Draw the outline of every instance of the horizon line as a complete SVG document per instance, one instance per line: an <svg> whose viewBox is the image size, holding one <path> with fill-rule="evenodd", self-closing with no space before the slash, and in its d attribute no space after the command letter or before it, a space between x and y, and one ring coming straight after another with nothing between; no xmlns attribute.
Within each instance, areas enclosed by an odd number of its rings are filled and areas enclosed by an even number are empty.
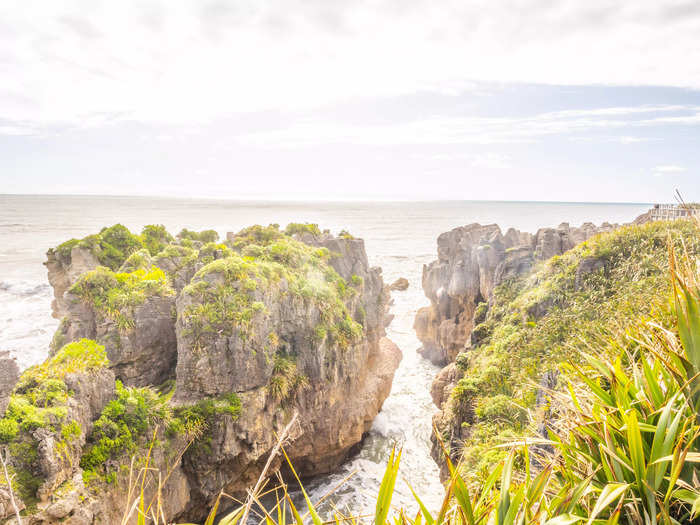
<svg viewBox="0 0 700 525"><path fill-rule="evenodd" d="M147 198L185 200L213 200L250 203L335 203L341 204L366 203L432 203L481 202L504 203L520 203L527 204L531 203L550 204L608 204L641 205L669 204L673 202L661 201L652 202L634 201L584 201L550 200L472 199L351 199L325 199L305 198L287 199L255 197L235 197L209 196L205 195L197 196L137 194L71 193L0 193L0 197L91 197L114 198L136 198L140 199Z"/></svg>

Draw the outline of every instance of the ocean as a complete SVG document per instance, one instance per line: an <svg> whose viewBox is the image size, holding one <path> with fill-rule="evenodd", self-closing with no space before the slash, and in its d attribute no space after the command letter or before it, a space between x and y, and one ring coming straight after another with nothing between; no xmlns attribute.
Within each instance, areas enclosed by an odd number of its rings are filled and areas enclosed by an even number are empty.
<svg viewBox="0 0 700 525"><path fill-rule="evenodd" d="M10 350L22 368L41 362L46 356L49 343L58 323L51 315L52 293L43 263L47 249L73 237L80 238L118 222L138 233L145 224L163 224L174 234L184 227L195 230L214 229L223 237L227 231L237 231L252 224L314 222L336 233L343 229L364 240L370 264L382 267L386 284L404 276L410 283L408 291L392 293L394 320L386 332L403 351L403 359L395 377L391 393L358 454L332 475L320 477L308 483L312 498L319 498L348 475L355 473L334 495L334 503L355 513L373 512L372 506L390 450L395 443L404 448L395 502L414 508L408 484L427 497L425 503L433 508L439 504L442 494L436 467L430 456L431 417L435 409L429 394L430 384L438 369L415 353L420 345L411 327L417 309L427 304L421 288L422 267L436 258L436 240L439 233L474 222L498 224L504 232L509 226L531 232L565 222L576 225L586 222L627 223L649 208L648 204L451 201L437 202L268 202L142 197L0 195L0 350Z"/></svg>

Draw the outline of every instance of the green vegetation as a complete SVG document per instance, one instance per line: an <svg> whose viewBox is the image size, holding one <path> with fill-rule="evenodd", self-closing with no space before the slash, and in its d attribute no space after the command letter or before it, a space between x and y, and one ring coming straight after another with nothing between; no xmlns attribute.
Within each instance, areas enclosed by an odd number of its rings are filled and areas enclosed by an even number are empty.
<svg viewBox="0 0 700 525"><path fill-rule="evenodd" d="M318 224L312 223L290 223L285 230L285 234L291 236L295 234L305 233L309 233L315 236L319 236L321 233Z"/></svg>
<svg viewBox="0 0 700 525"><path fill-rule="evenodd" d="M80 461L85 481L99 479L109 482L116 481L116 471L108 466L117 458L128 457L136 452L138 448L145 445L150 437L149 432L158 425L168 424L173 415L164 398L151 388L126 388L117 380L116 387L117 397L108 403L94 425Z"/></svg>
<svg viewBox="0 0 700 525"><path fill-rule="evenodd" d="M309 387L308 378L298 371L296 360L293 356L276 355L273 370L273 374L267 386L268 393L274 398L281 401L285 401L295 395L300 391Z"/></svg>
<svg viewBox="0 0 700 525"><path fill-rule="evenodd" d="M276 240L283 238L285 234L279 230L279 225L272 224L266 227L259 225L254 225L246 228L237 233L231 243L233 248L239 252L247 247L256 247L260 249L264 246Z"/></svg>
<svg viewBox="0 0 700 525"><path fill-rule="evenodd" d="M200 248L198 258L202 263L207 264L215 260L227 257L233 255L232 250L225 244L221 243L209 242Z"/></svg>
<svg viewBox="0 0 700 525"><path fill-rule="evenodd" d="M128 464L131 457L143 457L148 449L153 446L161 447L172 453L170 439L179 436L196 444L195 449L208 446L210 438L206 435L216 418L226 414L236 420L241 411L241 401L234 392L216 399L208 398L191 405L172 407L169 402L174 390L161 393L150 387L125 387L117 380L116 385L117 397L106 405L88 437L80 462L85 481L89 483L99 482L116 483L122 470L118 466Z"/></svg>
<svg viewBox="0 0 700 525"><path fill-rule="evenodd" d="M90 250L102 265L114 271L118 270L131 255L145 248L151 255L155 255L169 243L173 242L173 238L162 225L148 225L144 227L140 236L131 233L128 228L120 224L116 224L110 227L105 227L97 234L90 235L82 239L71 239L50 250L49 253L56 253L63 261L70 262L72 248L76 246Z"/></svg>
<svg viewBox="0 0 700 525"><path fill-rule="evenodd" d="M664 313L670 288L668 276L667 241L669 234L678 248L683 243L694 253L700 253L700 241L692 224L686 221L660 222L622 228L612 233L599 235L572 250L545 263L531 275L504 283L496 289L488 313L480 304L474 317L486 319L474 329L473 338L479 346L458 357L458 367L466 373L454 390L449 405L456 423L463 420L471 435L465 444L463 470L483 482L493 469L493 460L505 457L506 451L494 451L493 446L526 432L529 423L528 410L534 410L539 386L537 382L546 370L556 370L563 361L577 360L590 343L628 324L630 319L653 315L667 322L669 313ZM605 267L577 277L577 271L583 261L590 258L601 261Z"/></svg>
<svg viewBox="0 0 700 525"><path fill-rule="evenodd" d="M204 347L221 334L230 335L234 329L238 329L242 337L251 337L254 317L268 315L268 308L263 299L291 293L318 306L323 326L334 341L342 347L346 347L362 335L362 327L352 319L345 301L357 293L328 265L329 253L326 249L313 247L295 240L279 231L275 224L267 227L257 226L247 228L236 235L231 244L237 253L210 263L198 271L191 283L183 291L183 295L192 297L194 304L186 309L182 316L187 335L191 337L196 347ZM283 280L287 286L280 286Z"/></svg>
<svg viewBox="0 0 700 525"><path fill-rule="evenodd" d="M149 252L147 249L142 249L129 256L119 269L119 272L133 272L140 269L146 270L150 269L153 264L153 261Z"/></svg>
<svg viewBox="0 0 700 525"><path fill-rule="evenodd" d="M173 283L179 272L186 268L194 265L198 259L198 251L190 247L171 244L164 249L156 256L153 259L155 265L167 269L167 273Z"/></svg>
<svg viewBox="0 0 700 525"><path fill-rule="evenodd" d="M192 241L204 243L217 242L219 238L219 236L217 232L213 230L205 230L198 232L190 230L183 228L177 236L181 241Z"/></svg>
<svg viewBox="0 0 700 525"><path fill-rule="evenodd" d="M174 242L174 238L172 236L163 225L147 225L142 229L141 238L142 244L151 256L155 256L160 252L168 245Z"/></svg>
<svg viewBox="0 0 700 525"><path fill-rule="evenodd" d="M85 373L103 368L109 365L104 347L91 340L83 339L65 345L52 357L43 363L27 369L20 378L11 397L5 416L0 422L0 442L7 443L17 436L18 430L29 431L42 427L50 427L57 431L67 413L66 403L71 394L64 381L67 374L81 372Z"/></svg>
<svg viewBox="0 0 700 525"><path fill-rule="evenodd" d="M136 307L143 304L148 297L157 296L163 297L175 294L165 273L160 269L154 266L149 269L140 269L127 273L116 273L103 266L82 275L76 283L70 288L70 292L80 298L102 315L115 321L120 329L126 331L134 328L134 311Z"/></svg>
<svg viewBox="0 0 700 525"><path fill-rule="evenodd" d="M216 418L223 415L229 415L234 421L238 418L242 409L242 405L237 393L233 392L216 398L206 398L194 404L176 407L174 410L175 417L170 423L168 430L171 434L182 433L191 435L195 435L202 441L203 433L210 429Z"/></svg>
<svg viewBox="0 0 700 525"><path fill-rule="evenodd" d="M77 422L69 419L68 401L73 394L67 387L65 379L68 374L79 373L88 373L107 367L108 361L104 347L91 340L83 339L65 345L52 357L42 364L27 369L22 375L12 395L4 418L0 419L0 444L7 445L13 461L13 473L16 477L14 487L24 501L28 504L34 500L41 478L37 470L39 466L37 460L37 441L33 434L36 429L43 428L55 434L55 449L62 461L67 461L67 454L63 452L74 446L81 434L81 430Z"/></svg>

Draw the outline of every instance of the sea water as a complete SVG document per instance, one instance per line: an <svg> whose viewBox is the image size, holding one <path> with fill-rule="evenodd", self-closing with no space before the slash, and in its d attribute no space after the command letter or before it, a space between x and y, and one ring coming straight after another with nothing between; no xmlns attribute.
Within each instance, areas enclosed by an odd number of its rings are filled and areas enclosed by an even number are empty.
<svg viewBox="0 0 700 525"><path fill-rule="evenodd" d="M403 446L403 455L394 503L415 509L408 484L425 497L425 503L435 509L443 495L436 466L430 456L431 417L435 410L429 394L431 382L438 369L416 354L419 343L412 328L416 310L428 303L421 289L422 266L436 258L436 240L439 233L474 222L499 224L504 232L509 226L531 232L565 222L578 226L584 222L628 222L649 208L648 204L568 203L452 201L448 202L337 203L331 202L263 202L133 197L68 196L0 196L0 350L10 350L22 368L41 362L46 356L49 343L58 323L51 315L52 292L43 263L47 249L73 237L80 238L118 222L138 233L145 224L163 224L174 234L184 227L195 230L214 229L221 235L254 224L313 222L336 233L343 229L364 240L370 264L382 267L385 282L390 283L402 276L409 280L409 290L392 293L394 319L386 333L403 351L403 359L396 373L391 392L359 452L335 473L309 481L307 487L315 500L348 476L353 475L333 494L333 504L356 514L370 513L389 454L394 445Z"/></svg>

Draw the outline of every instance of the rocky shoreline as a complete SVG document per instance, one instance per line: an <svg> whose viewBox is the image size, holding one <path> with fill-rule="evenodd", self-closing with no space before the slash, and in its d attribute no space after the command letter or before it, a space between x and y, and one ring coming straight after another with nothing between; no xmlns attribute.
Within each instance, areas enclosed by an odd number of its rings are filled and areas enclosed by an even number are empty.
<svg viewBox="0 0 700 525"><path fill-rule="evenodd" d="M62 320L45 363L24 372L11 394L5 418L0 421L0 438L10 451L10 466L28 523L61 523L82 524L119 522L131 499L129 478L147 466L146 499L158 492L158 475L166 519L197 520L206 515L221 491L240 496L258 478L281 431L297 412L299 422L291 429L286 451L302 477L334 471L363 438L390 391L402 353L385 335L389 294L378 268L369 267L363 241L345 233L337 238L311 224L292 224L286 229L255 226L229 235L221 244L214 232L181 232L176 239L160 226L148 226L137 236L119 224L81 240L71 240L49 251L46 264L55 296L52 313ZM0 379L0 401L16 381L16 376ZM11 511L0 490L0 509L8 519ZM135 467L129 472L130 459L136 457ZM277 457L272 472L281 465Z"/></svg>

